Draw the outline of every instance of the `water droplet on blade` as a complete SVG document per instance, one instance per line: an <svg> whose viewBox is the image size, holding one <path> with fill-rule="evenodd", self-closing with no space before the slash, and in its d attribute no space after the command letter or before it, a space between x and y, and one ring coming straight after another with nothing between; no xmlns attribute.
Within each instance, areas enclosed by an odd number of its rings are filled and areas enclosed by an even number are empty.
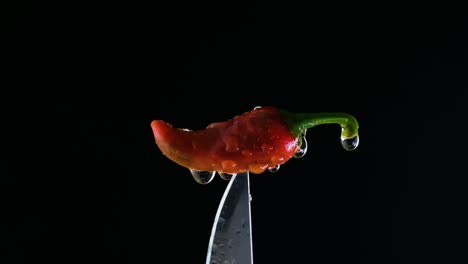
<svg viewBox="0 0 468 264"><path fill-rule="evenodd" d="M357 134L355 137L351 138L347 138L341 137L341 143L344 149L348 151L350 151L354 150L358 147L359 143L359 137Z"/></svg>
<svg viewBox="0 0 468 264"><path fill-rule="evenodd" d="M236 175L236 173L230 173L218 172L219 176L224 180L225 180L229 181L232 177Z"/></svg>
<svg viewBox="0 0 468 264"><path fill-rule="evenodd" d="M206 184L210 183L213 179L215 175L216 172L214 170L213 172L207 171L202 171L198 170L190 169L192 175L196 182L197 182L200 184Z"/></svg>
<svg viewBox="0 0 468 264"><path fill-rule="evenodd" d="M277 172L280 168L280 165L279 164L273 167L269 167L268 170L273 173Z"/></svg>
<svg viewBox="0 0 468 264"><path fill-rule="evenodd" d="M305 131L302 135L301 142L300 140L299 150L294 154L294 158L300 158L304 157L307 151L308 145L305 135Z"/></svg>

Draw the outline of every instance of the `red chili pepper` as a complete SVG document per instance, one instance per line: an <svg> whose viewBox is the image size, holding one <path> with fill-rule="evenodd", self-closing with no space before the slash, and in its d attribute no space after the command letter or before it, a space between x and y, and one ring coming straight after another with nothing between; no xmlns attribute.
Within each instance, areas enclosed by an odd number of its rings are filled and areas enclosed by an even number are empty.
<svg viewBox="0 0 468 264"><path fill-rule="evenodd" d="M358 142L358 125L356 119L350 115L343 113L327 113L295 114L273 107L257 107L253 110L237 116L227 121L210 124L207 128L194 131L186 129L175 128L170 124L160 120L152 121L151 126L155 137L156 143L164 155L180 165L193 170L234 174L248 171L257 174L264 172L267 168L271 169L283 164L293 157L297 151L301 151L301 145L306 144L304 136L306 129L317 125L334 123L342 125L342 143L346 150L356 149Z"/></svg>

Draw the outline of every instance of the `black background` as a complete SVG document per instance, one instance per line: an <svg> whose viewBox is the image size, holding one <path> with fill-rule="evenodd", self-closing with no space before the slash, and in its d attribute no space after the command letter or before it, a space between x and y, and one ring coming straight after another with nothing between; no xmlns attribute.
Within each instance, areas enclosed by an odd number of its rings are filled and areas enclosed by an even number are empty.
<svg viewBox="0 0 468 264"><path fill-rule="evenodd" d="M273 105L295 112L348 112L360 121L361 144L355 152L344 151L339 142L339 127L322 125L308 131L309 150L305 158L288 161L276 174L266 173L251 176L254 263L467 263L466 170L466 110L468 22L464 14L437 7L430 11L391 6L343 6L337 3L308 5L270 2L176 3L166 4L123 2L105 3L17 3L2 9L4 45L2 104L3 123L1 181L3 263L70 263L76 261L107 263L204 263L209 235L218 203L227 183L218 177L207 186L196 184L188 171L164 157L154 143L149 122L159 118L180 127L199 129L212 122L226 120L257 106Z"/></svg>

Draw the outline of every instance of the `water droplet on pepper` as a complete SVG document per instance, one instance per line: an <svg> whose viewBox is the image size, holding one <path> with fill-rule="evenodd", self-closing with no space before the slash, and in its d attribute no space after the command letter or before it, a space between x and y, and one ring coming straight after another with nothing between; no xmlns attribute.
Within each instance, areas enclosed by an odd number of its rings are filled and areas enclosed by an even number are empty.
<svg viewBox="0 0 468 264"><path fill-rule="evenodd" d="M280 168L280 167L279 163L278 165L271 167L268 168L269 171L273 173L277 172Z"/></svg>
<svg viewBox="0 0 468 264"><path fill-rule="evenodd" d="M237 137L232 135L224 135L222 139L225 145L225 150L228 152L234 152L239 150L239 141Z"/></svg>
<svg viewBox="0 0 468 264"><path fill-rule="evenodd" d="M358 147L359 143L359 137L357 134L355 137L351 138L347 138L341 137L341 143L344 149L348 151L350 151L354 150Z"/></svg>
<svg viewBox="0 0 468 264"><path fill-rule="evenodd" d="M262 144L261 147L262 152L266 152L270 151L274 149L274 147L268 144Z"/></svg>
<svg viewBox="0 0 468 264"><path fill-rule="evenodd" d="M196 182L200 184L206 184L210 183L213 179L215 175L215 171L211 172L209 171L205 171L190 169L192 175Z"/></svg>
<svg viewBox="0 0 468 264"><path fill-rule="evenodd" d="M253 152L248 150L242 150L241 153L243 156L249 157L253 155Z"/></svg>
<svg viewBox="0 0 468 264"><path fill-rule="evenodd" d="M249 171L255 174L259 174L265 171L268 166L267 164L260 164L254 163L256 164L250 164L248 167Z"/></svg>
<svg viewBox="0 0 468 264"><path fill-rule="evenodd" d="M284 162L285 158L281 156L277 156L275 155L271 157L271 162L274 164L280 164Z"/></svg>
<svg viewBox="0 0 468 264"><path fill-rule="evenodd" d="M219 176L224 180L230 181L229 180L234 176L238 174L234 173L230 173L218 172Z"/></svg>
<svg viewBox="0 0 468 264"><path fill-rule="evenodd" d="M223 169L223 171L231 171L235 170L238 164L235 161L231 160L225 160L221 162L221 165Z"/></svg>
<svg viewBox="0 0 468 264"><path fill-rule="evenodd" d="M297 151L294 155L294 158L300 158L304 157L307 151L308 146L307 141L305 135L305 131L302 135L299 145L299 149Z"/></svg>

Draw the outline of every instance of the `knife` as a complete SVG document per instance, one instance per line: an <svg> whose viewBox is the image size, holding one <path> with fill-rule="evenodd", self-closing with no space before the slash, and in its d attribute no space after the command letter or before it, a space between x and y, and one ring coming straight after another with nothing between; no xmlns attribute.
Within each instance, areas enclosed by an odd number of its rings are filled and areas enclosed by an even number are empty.
<svg viewBox="0 0 468 264"><path fill-rule="evenodd" d="M249 172L234 175L230 180L222 197L217 210L208 245L208 250L206 264L253 264L252 234L251 225L251 201L249 177Z"/></svg>

